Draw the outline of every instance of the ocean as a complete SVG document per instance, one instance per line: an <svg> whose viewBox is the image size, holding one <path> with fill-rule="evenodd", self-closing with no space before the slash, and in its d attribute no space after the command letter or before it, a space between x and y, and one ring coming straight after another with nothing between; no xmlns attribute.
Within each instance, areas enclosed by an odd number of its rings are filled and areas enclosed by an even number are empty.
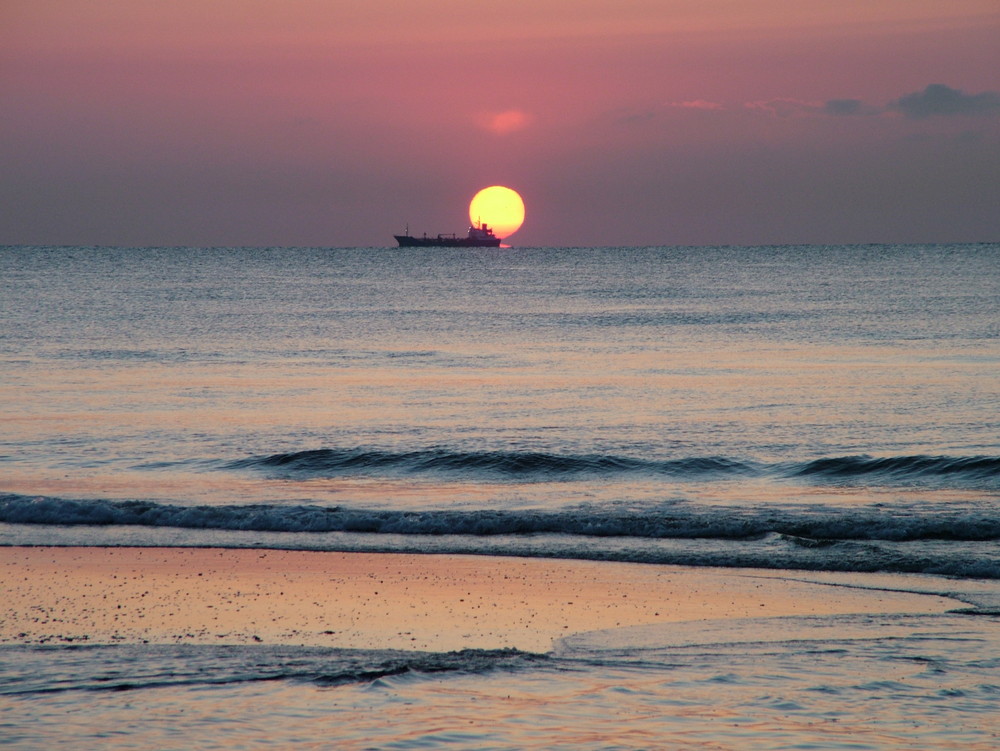
<svg viewBox="0 0 1000 751"><path fill-rule="evenodd" d="M0 247L0 545L200 546L543 557L789 571L802 576L858 571L911 578L913 590L953 595L968 606L949 614L770 619L573 635L547 654L475 650L443 654L268 646L122 645L0 645L0 736L23 748L767 748L996 748L1000 739L1000 244L846 246L448 249Z"/></svg>

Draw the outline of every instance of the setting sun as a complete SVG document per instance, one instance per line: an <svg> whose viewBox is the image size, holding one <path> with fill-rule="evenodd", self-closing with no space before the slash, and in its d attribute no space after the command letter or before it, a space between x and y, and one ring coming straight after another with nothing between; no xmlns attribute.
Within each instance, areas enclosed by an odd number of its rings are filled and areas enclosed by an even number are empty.
<svg viewBox="0 0 1000 751"><path fill-rule="evenodd" d="M521 196L515 191L509 188L501 186L492 186L480 190L473 198L470 204L469 213L470 220L474 225L483 222L491 226L494 232L498 237L505 238L517 231L522 225L525 215L525 208Z"/></svg>

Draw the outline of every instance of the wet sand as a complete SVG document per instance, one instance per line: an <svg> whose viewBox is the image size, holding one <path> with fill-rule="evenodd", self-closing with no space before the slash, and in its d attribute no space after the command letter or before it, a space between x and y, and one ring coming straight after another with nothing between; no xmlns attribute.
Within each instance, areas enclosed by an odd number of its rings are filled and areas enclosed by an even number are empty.
<svg viewBox="0 0 1000 751"><path fill-rule="evenodd" d="M847 587L804 581L806 573L695 568L637 564L470 556L343 553L237 549L155 548L0 547L2 599L0 606L0 643L38 644L177 643L228 644L257 643L444 651L472 648L511 648L544 652L560 637L579 632L672 621L845 613L935 613L957 607L956 600L869 588L877 579L863 575L836 576Z"/></svg>

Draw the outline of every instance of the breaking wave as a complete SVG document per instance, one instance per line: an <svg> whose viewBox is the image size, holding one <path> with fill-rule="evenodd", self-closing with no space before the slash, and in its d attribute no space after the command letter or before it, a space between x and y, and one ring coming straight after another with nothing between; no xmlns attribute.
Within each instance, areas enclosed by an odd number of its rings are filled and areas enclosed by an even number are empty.
<svg viewBox="0 0 1000 751"><path fill-rule="evenodd" d="M0 496L0 522L15 524L73 525L113 525L271 532L338 532L424 536L460 535L484 537L492 536L561 535L606 538L757 540L772 534L807 540L860 540L905 541L920 540L985 541L1000 540L1000 515L972 512L917 514L894 509L841 509L691 508L616 511L597 507L581 507L556 511L526 510L395 510L271 504L186 506L134 500L80 500L4 494Z"/></svg>
<svg viewBox="0 0 1000 751"><path fill-rule="evenodd" d="M659 460L604 454L580 455L509 451L457 451L439 448L397 452L374 449L325 449L319 449L252 457L225 463L222 468L231 470L248 469L288 478L330 477L357 474L467 474L482 479L514 479L522 481L545 481L593 476L618 476L631 474L660 475L677 479L728 476L752 476L832 482L910 482L936 480L964 483L1000 483L1000 457L982 456L960 457L918 455L883 458L852 456L825 458L801 462L763 463L712 456Z"/></svg>
<svg viewBox="0 0 1000 751"><path fill-rule="evenodd" d="M657 473L674 476L692 476L712 473L745 474L755 472L754 465L717 457L693 458L663 461L654 461L610 455L563 455L539 452L460 452L441 449L431 449L400 452L358 449L318 449L238 460L226 466L233 469L246 468L278 471L285 475L299 474L320 476L370 472L433 473L470 473L500 477L543 480L578 475L609 475L633 473Z"/></svg>
<svg viewBox="0 0 1000 751"><path fill-rule="evenodd" d="M470 649L446 653L324 648L242 646L202 647L160 645L92 645L60 650L40 648L17 648L19 660L25 668L0 678L0 696L27 696L71 691L116 692L179 686L214 686L266 681L306 682L322 686L371 683L396 676L416 676L447 674L482 674L499 670L513 671L549 659L543 655L510 649L496 650ZM88 653L89 660L80 660L81 651Z"/></svg>
<svg viewBox="0 0 1000 751"><path fill-rule="evenodd" d="M922 502L864 506L685 503L666 491L659 502L628 503L628 486L623 486L625 501L544 508L392 508L352 505L328 506L298 500L219 505L150 500L82 499L0 493L0 522L8 525L0 539L5 544L188 544L227 547L261 546L315 550L513 555L733 567L933 573L965 577L1000 578L1000 511L993 502L1000 487L1000 458L984 456L834 457L795 462L767 463L712 457L657 460L601 454L565 455L530 452L462 452L434 449L402 452L322 449L251 457L234 461L203 460L195 463L201 471L259 472L291 482L329 477L412 475L421 478L459 477L476 481L557 482L591 477L627 479L637 473L677 481L710 483L748 477L777 482L919 488ZM946 495L935 501L936 491L959 488L985 492L981 501L949 505Z"/></svg>
<svg viewBox="0 0 1000 751"><path fill-rule="evenodd" d="M788 467L788 477L854 478L878 477L885 478L896 478L902 480L928 478L961 478L976 480L1000 479L1000 457L978 456L966 457L928 456L919 455L885 458L875 458L864 456L852 456L820 459Z"/></svg>
<svg viewBox="0 0 1000 751"><path fill-rule="evenodd" d="M678 565L835 571L923 573L969 578L1000 579L1000 513L988 507L984 511L951 511L941 506L922 509L860 508L667 507L663 509L627 510L596 506L546 511L536 510L416 511L267 504L219 506L181 506L148 501L80 500L0 494L0 520L4 544L79 545L188 545L218 547L260 547L319 551L464 554L621 561Z"/></svg>

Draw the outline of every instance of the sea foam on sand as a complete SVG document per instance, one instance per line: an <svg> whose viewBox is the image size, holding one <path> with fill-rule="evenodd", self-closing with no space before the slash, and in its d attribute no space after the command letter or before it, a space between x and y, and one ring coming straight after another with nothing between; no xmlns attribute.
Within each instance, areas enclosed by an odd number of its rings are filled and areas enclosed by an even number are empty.
<svg viewBox="0 0 1000 751"><path fill-rule="evenodd" d="M902 591L904 585L887 586L885 576L846 574L809 581L808 573L697 568L641 564L467 556L314 552L249 549L46 547L8 547L0 549L4 597L0 610L0 642L30 644L186 643L219 644L265 643L352 648L441 651L508 648L545 653L557 639L575 633L669 622L856 613L938 613L960 606L954 599Z"/></svg>

